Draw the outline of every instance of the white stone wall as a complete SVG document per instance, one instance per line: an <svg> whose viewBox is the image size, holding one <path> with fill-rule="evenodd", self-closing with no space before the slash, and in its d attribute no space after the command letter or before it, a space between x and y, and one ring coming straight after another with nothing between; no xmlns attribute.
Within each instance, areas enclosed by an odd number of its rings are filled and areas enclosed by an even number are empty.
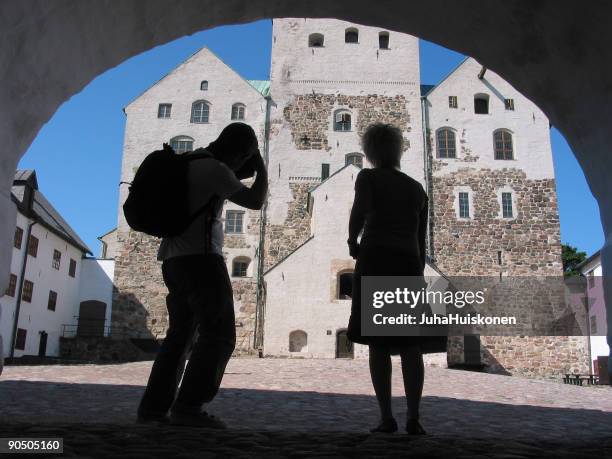
<svg viewBox="0 0 612 459"><path fill-rule="evenodd" d="M105 326L111 326L113 284L114 266L114 260L108 259L104 259L84 258L82 262L79 296L79 304L85 301L94 300L102 302L106 304ZM105 334L108 334L109 329L105 329Z"/></svg>
<svg viewBox="0 0 612 459"><path fill-rule="evenodd" d="M418 38L390 31L390 49L378 49L378 33L386 29L357 25L343 21L328 19L304 19L289 18L273 20L273 36L271 78L271 92L275 103L271 112L272 130L270 145L270 201L268 213L269 223L279 224L284 221L291 196L288 183L291 177L321 177L321 163L330 163L330 175L345 165L345 154L353 152L362 152L360 138L355 129L361 113L353 109L353 126L351 132L333 132L333 117L329 115L327 123L330 150L297 150L291 136L291 129L283 115L284 108L293 101L296 95L321 94L332 95L367 96L372 94L390 96L403 95L406 99L406 107L409 117L410 132L404 132L404 136L410 145L402 159L402 169L416 179L423 182L423 147L421 121ZM325 38L325 46L321 49L308 47L308 36L312 33L323 33ZM359 43L345 43L344 32L347 27L356 27L359 31ZM351 107L336 105L335 109Z"/></svg>
<svg viewBox="0 0 612 459"><path fill-rule="evenodd" d="M336 334L347 327L350 314L351 300L337 299L337 272L354 269L354 261L349 255L346 241L348 237L348 221L354 195L354 181L359 171L356 166L348 166L332 178L322 184L313 192L314 204L312 210L313 238L265 275L267 289L264 340L264 355L325 358L334 358L336 350ZM296 330L302 330L308 334L307 352L289 353L289 334ZM355 356L364 356L366 346L356 345Z"/></svg>
<svg viewBox="0 0 612 459"><path fill-rule="evenodd" d="M40 339L39 332L44 331L48 332L46 356L59 356L59 341L63 324L75 324L78 313L80 285L83 253L38 223L32 227L32 235L39 239L37 257L28 256L25 279L34 283L32 302L22 301L19 316L18 327L27 330L25 350L15 350L14 356L31 355L38 355ZM10 342L15 315L16 299L20 282L24 253L27 249L26 233L29 222L22 214L17 213L17 225L24 230L22 245L20 250L13 247L10 272L18 277L15 297L1 296L0 301L2 308L1 335L5 337L4 358L10 354ZM57 291L57 302L55 311L48 310L49 290ZM54 248L62 253L60 267L58 271L52 267ZM76 273L74 278L67 275L71 258L77 262Z"/></svg>
<svg viewBox="0 0 612 459"><path fill-rule="evenodd" d="M183 63L129 104L124 110L127 115L121 177L121 181L130 182L137 168L148 153L161 148L162 144L175 136L184 135L194 139L194 148L204 147L217 138L222 129L231 123L231 108L234 103L243 103L246 107L244 122L252 126L259 137L260 147L263 143L263 129L266 112L266 101L263 96L208 49L203 48ZM192 102L204 100L210 104L209 123L190 123ZM128 230L121 208L127 196L128 189L127 185L123 185L120 190L119 204L118 231L122 233ZM172 103L171 118L157 118L159 103ZM208 80L208 90L200 90L201 80Z"/></svg>
<svg viewBox="0 0 612 459"><path fill-rule="evenodd" d="M516 168L525 171L528 179L554 178L554 174L548 118L537 106L491 70L486 71L482 80L477 78L482 66L472 58L468 58L444 80L427 95L426 109L434 157L436 159L437 147L436 130L445 127L451 127L456 133L457 159L441 159L445 164L434 175L444 175L465 167L498 170L505 168ZM501 127L512 132L514 160L494 160L494 149L493 132ZM477 93L489 95L489 114L474 114L474 97ZM504 98L514 99L514 110L505 110ZM458 108L449 108L448 96L457 96ZM466 162L466 155L479 158L477 160Z"/></svg>

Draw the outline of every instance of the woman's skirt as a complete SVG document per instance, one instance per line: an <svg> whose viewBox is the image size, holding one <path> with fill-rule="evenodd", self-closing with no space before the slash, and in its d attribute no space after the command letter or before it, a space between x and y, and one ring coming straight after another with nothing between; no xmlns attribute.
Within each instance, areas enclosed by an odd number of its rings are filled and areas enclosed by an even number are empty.
<svg viewBox="0 0 612 459"><path fill-rule="evenodd" d="M359 252L353 277L351 314L348 325L347 336L352 342L371 345L388 346L391 352L395 354L399 353L402 347L413 346L419 346L423 353L446 352L447 336L362 336L361 331L361 276L423 276L423 269L420 258L409 252L390 247L374 246L361 246Z"/></svg>

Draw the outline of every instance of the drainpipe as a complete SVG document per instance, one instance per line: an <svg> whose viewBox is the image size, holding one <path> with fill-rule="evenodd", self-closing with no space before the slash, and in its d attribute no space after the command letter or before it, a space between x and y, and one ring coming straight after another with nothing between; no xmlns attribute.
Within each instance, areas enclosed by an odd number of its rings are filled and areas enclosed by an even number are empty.
<svg viewBox="0 0 612 459"><path fill-rule="evenodd" d="M10 359L14 359L14 354L19 317L22 298L22 294L28 258L28 249L32 227L37 223L35 220L28 224L28 227L26 232L24 252L22 262L22 266L20 275L20 279L17 297L14 320L10 344Z"/></svg>
<svg viewBox="0 0 612 459"><path fill-rule="evenodd" d="M265 295L263 278L264 260L265 238L267 207L267 197L260 211L259 235L258 254L256 303L254 333L253 348L261 352L261 348L263 345L263 329L265 306ZM270 128L271 96L265 96L266 102L266 110L264 130L264 153L263 157L266 168L268 168L269 162L269 144Z"/></svg>
<svg viewBox="0 0 612 459"><path fill-rule="evenodd" d="M427 227L427 252L429 259L433 262L435 262L433 246L433 229L431 224L432 220L434 203L433 200L432 173L429 157L430 153L428 145L428 137L427 133L429 128L428 119L427 99L425 95L421 99L422 125L422 131L424 150L424 174L427 194L429 198L429 207Z"/></svg>

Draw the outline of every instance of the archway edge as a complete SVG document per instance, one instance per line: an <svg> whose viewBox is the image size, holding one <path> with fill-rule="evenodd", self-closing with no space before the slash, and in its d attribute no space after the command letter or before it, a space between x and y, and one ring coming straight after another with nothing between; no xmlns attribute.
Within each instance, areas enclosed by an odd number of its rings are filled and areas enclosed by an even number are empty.
<svg viewBox="0 0 612 459"><path fill-rule="evenodd" d="M9 248L14 222L10 188L16 164L41 128L63 103L103 72L144 51L198 31L222 25L242 23L273 17L330 17L412 34L472 56L484 65L498 73L541 107L569 142L599 203L604 230L612 240L612 186L607 176L612 166L607 147L612 106L612 69L607 64L612 61L612 33L605 21L612 11L612 3L587 1L578 3L567 1L473 0L458 2L443 0L412 1L322 0L295 1L281 0L147 0L123 0L119 2L71 0L32 0L5 3L0 18L0 34L4 48L0 60L3 76L0 91L0 131L5 142L0 157L0 244ZM7 279L10 251L3 250L0 262L0 279ZM612 253L603 252L604 274L612 265Z"/></svg>

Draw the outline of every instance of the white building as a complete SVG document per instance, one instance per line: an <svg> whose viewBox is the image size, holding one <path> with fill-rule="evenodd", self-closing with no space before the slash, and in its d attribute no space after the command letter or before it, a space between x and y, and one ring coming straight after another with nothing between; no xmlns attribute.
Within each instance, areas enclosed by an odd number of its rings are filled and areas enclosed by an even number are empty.
<svg viewBox="0 0 612 459"><path fill-rule="evenodd" d="M104 316L110 320L113 269L111 263L85 257L92 252L38 189L35 171L17 171L12 189L12 197L18 211L13 246L9 287L0 298L1 309L0 332L4 342L3 357L40 356L60 356L60 336L73 336L76 332L79 319L82 326L92 324L83 322L93 307L99 314L103 312L102 323L96 322L96 327L104 326ZM104 303L104 312L97 303ZM11 353L11 345L14 341L14 349Z"/></svg>
<svg viewBox="0 0 612 459"><path fill-rule="evenodd" d="M562 275L560 232L548 120L541 110L496 74L469 57L436 86L421 85L418 38L406 34L329 19L282 18L273 20L270 82L246 82L205 47L124 108L127 116L121 181L129 183L145 155L169 141L180 151L207 145L232 120L243 120L255 128L268 164L270 195L262 212L245 211L232 204L227 205L225 255L234 285L238 340L237 349L269 355L340 357L364 355L364 350L346 343L345 331L351 306L344 288L350 283L354 263L346 246L348 218L354 192L354 179L361 167L369 167L361 148L361 136L370 123L381 122L395 125L403 131L405 149L400 168L424 185L430 199L428 256L443 275L509 276L522 275ZM165 290L156 258L157 240L129 230L120 208L128 194L126 185L121 190L116 244L115 295L113 301L113 323L155 340L163 338L167 325ZM586 341L580 337L508 339L501 345L494 337L470 338L471 357L466 350L468 341L450 344L449 362L484 364L495 370L507 369L531 375L581 371L586 367ZM532 348L547 348L538 361L531 360Z"/></svg>
<svg viewBox="0 0 612 459"><path fill-rule="evenodd" d="M600 357L608 357L610 350L606 340L607 328L605 301L603 293L601 254L599 250L576 267L587 280L586 292L589 315L588 316L588 321L590 340L590 353L591 371L594 371L594 362Z"/></svg>

